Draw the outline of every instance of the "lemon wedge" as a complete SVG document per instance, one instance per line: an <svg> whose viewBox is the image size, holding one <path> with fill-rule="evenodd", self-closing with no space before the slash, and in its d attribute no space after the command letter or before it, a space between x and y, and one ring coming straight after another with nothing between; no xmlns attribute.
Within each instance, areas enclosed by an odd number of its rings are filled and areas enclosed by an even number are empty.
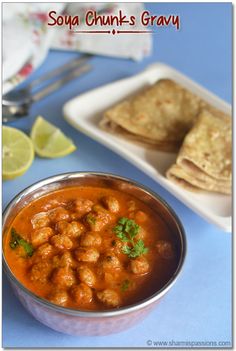
<svg viewBox="0 0 236 351"><path fill-rule="evenodd" d="M74 151L75 151L76 147L70 139L66 137L62 131L58 128L43 118L43 117L39 116L33 124L30 136L31 136L36 154L41 157L51 158L62 157L67 155Z"/></svg>
<svg viewBox="0 0 236 351"><path fill-rule="evenodd" d="M26 134L19 130L15 128L3 126L2 129L2 172L3 180L13 179L24 174L28 170L32 163L34 158L34 149L33 144L30 138Z"/></svg>

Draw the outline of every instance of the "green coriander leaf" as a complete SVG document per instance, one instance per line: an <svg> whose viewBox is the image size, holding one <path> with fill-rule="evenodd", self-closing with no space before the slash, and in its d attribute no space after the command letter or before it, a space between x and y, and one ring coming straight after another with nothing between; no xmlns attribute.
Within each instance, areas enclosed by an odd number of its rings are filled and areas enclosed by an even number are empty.
<svg viewBox="0 0 236 351"><path fill-rule="evenodd" d="M19 244L18 240L20 239L20 238L15 229L13 227L11 230L11 240L9 244L12 249L15 249Z"/></svg>
<svg viewBox="0 0 236 351"><path fill-rule="evenodd" d="M11 240L9 244L12 249L14 249L18 247L18 246L22 246L25 251L27 255L27 256L31 257L33 254L34 250L32 245L21 237L16 231L13 227L11 230Z"/></svg>
<svg viewBox="0 0 236 351"><path fill-rule="evenodd" d="M87 217L87 222L92 225L94 225L96 223L96 219L92 214L88 214Z"/></svg>
<svg viewBox="0 0 236 351"><path fill-rule="evenodd" d="M120 219L118 223L122 225L126 224L127 218L124 217L120 218Z"/></svg>
<svg viewBox="0 0 236 351"><path fill-rule="evenodd" d="M17 248L18 244L19 245L17 241L13 241L9 243L10 247L13 249Z"/></svg>
<svg viewBox="0 0 236 351"><path fill-rule="evenodd" d="M129 240L125 234L121 232L120 231L117 235L118 238L121 239L122 242L128 242Z"/></svg>
<svg viewBox="0 0 236 351"><path fill-rule="evenodd" d="M123 238L127 238L128 237L132 239L138 232L139 231L139 227L135 222L134 220L129 219L125 217L121 217L123 218L120 218L117 225L116 226L115 225L114 232L121 237L121 234L123 234Z"/></svg>
<svg viewBox="0 0 236 351"><path fill-rule="evenodd" d="M136 224L134 225L130 228L129 234L130 232L130 237L133 238L138 234L140 227Z"/></svg>
<svg viewBox="0 0 236 351"><path fill-rule="evenodd" d="M138 254L137 253L134 248L133 248L128 256L128 257L134 259L132 258L136 258L140 255Z"/></svg>
<svg viewBox="0 0 236 351"><path fill-rule="evenodd" d="M127 254L129 258L136 258L148 252L148 248L145 247L143 241L140 239L137 243L136 242L132 248L128 247L128 250L127 247L123 247L123 253Z"/></svg>
<svg viewBox="0 0 236 351"><path fill-rule="evenodd" d="M23 239L20 239L19 241L19 245L23 247L27 255L30 257L33 255L34 250L32 245Z"/></svg>
<svg viewBox="0 0 236 351"><path fill-rule="evenodd" d="M124 254L129 255L130 255L131 250L132 250L129 246L125 245L124 247L123 245L122 251Z"/></svg>
<svg viewBox="0 0 236 351"><path fill-rule="evenodd" d="M138 240L136 244L134 246L134 250L136 254L136 258L137 257L148 252L148 248L145 247L143 240L139 239L141 240Z"/></svg>
<svg viewBox="0 0 236 351"><path fill-rule="evenodd" d="M130 281L126 279L126 280L123 281L121 287L121 291L123 292L127 291L130 285Z"/></svg>
<svg viewBox="0 0 236 351"><path fill-rule="evenodd" d="M138 257L143 254L147 253L148 249L144 247L144 243L141 239L135 242L135 238L138 233L139 233L140 227L134 220L126 218L127 217L123 217L119 219L118 223L113 229L113 230L118 238L123 242L125 242L129 244L130 245L124 245L122 249L122 252L128 256L130 258L134 258Z"/></svg>
<svg viewBox="0 0 236 351"><path fill-rule="evenodd" d="M126 218L125 219L124 228L125 232L129 233L131 237L133 237L138 233L139 227L135 222L136 221Z"/></svg>

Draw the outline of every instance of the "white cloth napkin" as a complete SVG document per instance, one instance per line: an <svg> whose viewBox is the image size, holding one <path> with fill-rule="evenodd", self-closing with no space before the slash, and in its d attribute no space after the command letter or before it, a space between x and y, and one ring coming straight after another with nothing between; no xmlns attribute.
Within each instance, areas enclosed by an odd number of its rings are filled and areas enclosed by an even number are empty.
<svg viewBox="0 0 236 351"><path fill-rule="evenodd" d="M60 12L64 8L64 4L58 3L53 4L51 3L3 3L3 94L12 89L27 78L44 60L49 50L54 33L54 30L49 30L47 25L48 19L47 15L48 11L54 9Z"/></svg>
<svg viewBox="0 0 236 351"><path fill-rule="evenodd" d="M3 45L4 50L3 51L3 81L5 81L18 72L26 61L30 59L33 51L33 47L31 39L31 34L27 27L23 25L20 19L16 18L16 20L13 18L8 20L4 26ZM17 41L15 38L17 32ZM16 52L17 54L17 60L16 57Z"/></svg>
<svg viewBox="0 0 236 351"><path fill-rule="evenodd" d="M13 88L27 78L44 60L50 48L76 51L122 58L130 58L136 60L140 60L145 56L150 54L152 41L149 33L136 35L132 34L122 34L118 35L104 34L73 34L66 26L60 27L46 25L49 20L48 15L49 11L54 10L59 14L63 12L63 14L80 15L81 19L89 9L94 9L101 14L117 14L120 9L126 16L134 15L138 18L144 7L142 3L20 3L3 3L3 93L5 93ZM136 25L132 29L142 29L138 21ZM81 30L89 28L82 23L79 28ZM114 26L106 27L106 29L121 29ZM98 26L91 29L105 29ZM122 29L131 29L122 25Z"/></svg>

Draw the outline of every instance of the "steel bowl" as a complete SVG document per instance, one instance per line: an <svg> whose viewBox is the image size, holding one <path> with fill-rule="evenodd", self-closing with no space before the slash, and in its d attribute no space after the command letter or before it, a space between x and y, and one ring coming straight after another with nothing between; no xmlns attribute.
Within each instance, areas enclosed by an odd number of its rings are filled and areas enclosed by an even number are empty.
<svg viewBox="0 0 236 351"><path fill-rule="evenodd" d="M135 304L115 309L104 311L85 311L68 308L55 305L44 299L37 296L20 283L13 274L7 263L6 259L3 252L3 267L16 295L24 306L36 319L54 330L71 335L104 335L119 332L132 326L140 321L151 311L164 295L175 283L182 269L186 253L186 242L185 233L182 225L176 214L165 201L149 189L137 183L130 179L111 174L87 172L76 172L58 175L45 179L30 186L18 194L8 205L3 214L3 239L17 213L32 201L48 193L62 188L74 186L85 186L108 187L117 190L123 191L136 197L141 200L153 209L166 222L175 238L178 254L178 265L173 275L164 286L149 297Z"/></svg>

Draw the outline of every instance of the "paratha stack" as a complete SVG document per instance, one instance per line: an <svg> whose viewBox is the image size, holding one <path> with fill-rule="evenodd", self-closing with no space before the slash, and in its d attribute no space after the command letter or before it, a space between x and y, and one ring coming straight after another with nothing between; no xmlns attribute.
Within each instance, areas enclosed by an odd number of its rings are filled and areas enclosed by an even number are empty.
<svg viewBox="0 0 236 351"><path fill-rule="evenodd" d="M203 190L231 194L231 120L229 116L217 110L200 98L170 79L162 79L153 85L119 103L110 109L106 111L99 126L108 131L142 143L145 147L150 146L160 150L170 152L179 151L176 162L168 170L166 174L168 179L190 190L198 191Z"/></svg>
<svg viewBox="0 0 236 351"><path fill-rule="evenodd" d="M179 153L175 164L171 166L167 173L167 178L189 190L200 190L200 189L228 194L231 194L231 180L232 176L231 169L231 154L232 142L231 121L230 117L222 113L217 112L212 109L211 112L206 110L201 113L191 131L186 135Z"/></svg>
<svg viewBox="0 0 236 351"><path fill-rule="evenodd" d="M127 99L106 111L100 123L101 127L109 131L132 139L143 143L154 146L158 149L166 151L175 151L179 149L184 137L193 125L198 115L207 104L202 100L190 92L173 81L168 79L162 79L152 86L145 89L132 97Z"/></svg>

